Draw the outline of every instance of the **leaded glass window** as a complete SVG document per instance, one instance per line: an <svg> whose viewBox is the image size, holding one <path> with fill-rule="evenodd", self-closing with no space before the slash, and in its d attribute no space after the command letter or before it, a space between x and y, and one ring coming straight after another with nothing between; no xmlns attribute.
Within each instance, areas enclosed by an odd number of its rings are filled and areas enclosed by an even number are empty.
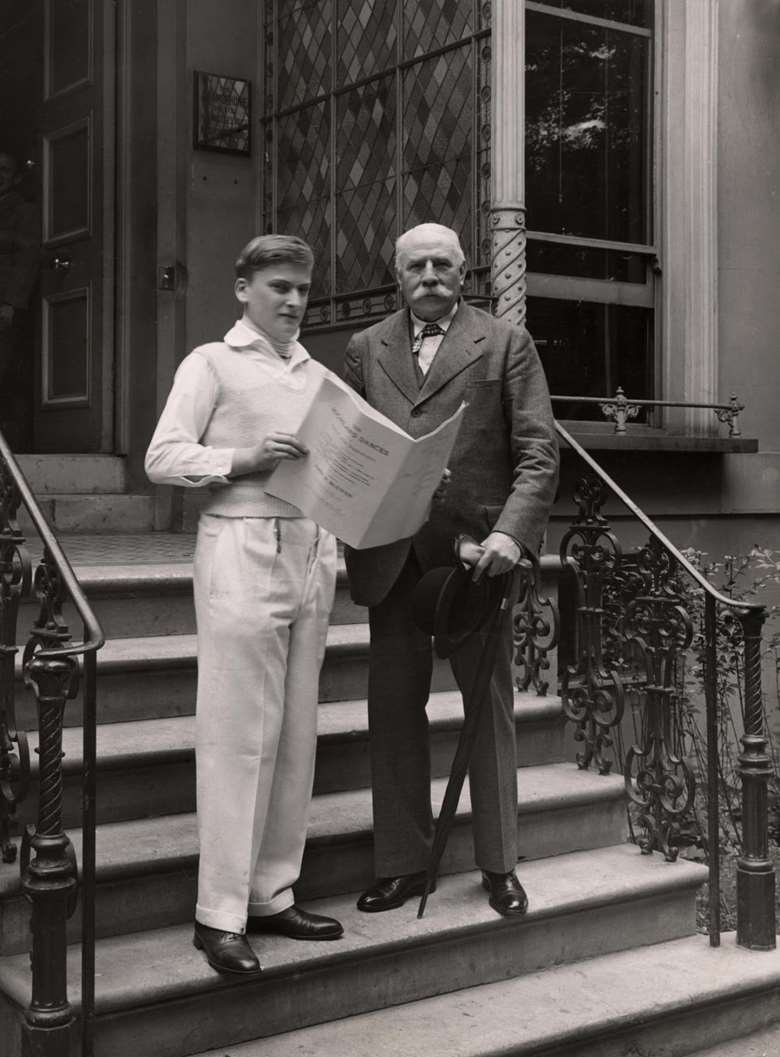
<svg viewBox="0 0 780 1057"><path fill-rule="evenodd" d="M398 307L392 262L395 237L413 224L434 220L456 229L471 267L467 293L486 299L489 289L489 218L490 86L489 3L473 0L277 0L266 5L263 203L262 229L297 233L312 244L317 259L307 327L368 320Z"/></svg>
<svg viewBox="0 0 780 1057"><path fill-rule="evenodd" d="M657 263L653 231L652 126L654 5L651 0L561 0L539 3L528 1L526 7L526 175L528 299L526 320L539 348L553 393L587 396L613 395L619 385L634 398L654 397L654 311ZM556 404L555 413L562 418L601 417L592 405Z"/></svg>

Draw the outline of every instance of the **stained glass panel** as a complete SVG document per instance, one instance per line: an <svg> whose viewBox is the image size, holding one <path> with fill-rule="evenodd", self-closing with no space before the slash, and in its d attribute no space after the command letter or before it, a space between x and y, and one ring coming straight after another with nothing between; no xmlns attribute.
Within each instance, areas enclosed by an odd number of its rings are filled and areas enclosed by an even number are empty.
<svg viewBox="0 0 780 1057"><path fill-rule="evenodd" d="M404 40L403 50L404 58L413 58L460 40L474 31L472 5L471 0L428 0L422 3L418 0L403 0Z"/></svg>
<svg viewBox="0 0 780 1057"><path fill-rule="evenodd" d="M395 77L394 73L338 96L336 101L337 159L335 200L336 208L336 293L365 289L393 281L391 266L396 216L395 187L396 115Z"/></svg>
<svg viewBox="0 0 780 1057"><path fill-rule="evenodd" d="M278 126L278 193L276 230L298 235L313 246L317 258L312 297L329 293L330 283L329 251L331 218L330 193L330 134L329 113L326 102L321 102L280 118Z"/></svg>
<svg viewBox="0 0 780 1057"><path fill-rule="evenodd" d="M380 0L339 0L339 20L337 46L337 85L352 83L366 76L373 76L394 63L397 36L395 10L395 4Z"/></svg>
<svg viewBox="0 0 780 1057"><path fill-rule="evenodd" d="M331 46L332 0L279 0L278 34L278 97L276 103L277 109L284 109L321 95L330 89L331 75Z"/></svg>
<svg viewBox="0 0 780 1057"><path fill-rule="evenodd" d="M401 218L401 228L432 220L454 228L458 232L467 259L471 260L471 233L472 183L471 140L473 111L471 46L465 46L421 63L406 71L404 82L405 135L403 149L403 180L404 214Z"/></svg>

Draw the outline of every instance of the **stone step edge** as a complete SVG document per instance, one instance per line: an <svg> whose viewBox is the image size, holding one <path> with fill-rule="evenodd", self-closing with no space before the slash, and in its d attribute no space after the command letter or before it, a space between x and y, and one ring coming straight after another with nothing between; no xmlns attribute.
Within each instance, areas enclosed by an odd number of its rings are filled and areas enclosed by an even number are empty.
<svg viewBox="0 0 780 1057"><path fill-rule="evenodd" d="M197 860L197 832L194 812L99 824L96 875L99 884L149 874L169 873ZM623 779L619 776L600 776L578 770L574 764L562 763L523 768L519 771L520 789L518 816L572 810L622 802L624 793ZM370 789L358 789L316 795L313 799L306 847L343 846L353 841L370 838L372 830ZM18 867L0 867L0 900L18 894L21 884ZM461 796L456 816L459 823L467 823L472 815L467 782ZM431 781L433 811L438 811L446 785L446 778ZM72 828L67 831L80 863L81 859L82 829ZM139 850L145 847L156 849L154 854ZM155 852L164 846L165 854Z"/></svg>
<svg viewBox="0 0 780 1057"><path fill-rule="evenodd" d="M122 564L96 564L73 563L74 571L87 596L105 596L113 593L126 594L130 592L135 594L176 593L192 590L192 563L189 559L177 562L137 562ZM558 576L562 567L558 555L543 555L539 562L544 581ZM337 587L346 589L349 585L344 557L340 553L337 566ZM67 557L67 534L61 540ZM35 603L35 598L21 600Z"/></svg>
<svg viewBox="0 0 780 1057"><path fill-rule="evenodd" d="M620 845L593 851L581 851L519 865L520 880L537 896L524 919L501 919L489 907L481 889L479 870L443 878L421 921L416 918L416 899L390 914L370 915L361 914L354 906L357 893L308 902L312 910L337 917L345 926L345 938L333 944L302 943L271 936L259 937L264 972L257 980L260 986L276 977L296 978L305 970L348 963L357 964L369 957L455 941L469 933L502 928L522 928L524 923L571 915L584 910L664 896L698 888L706 876L705 868L682 860L668 865L659 855L643 856L635 846ZM98 1016L146 1006L211 994L232 985L211 971L191 945L192 925L186 925L98 940L96 944L97 982L96 1011ZM21 1008L29 1002L29 953L0 957L0 989ZM79 1007L80 946L76 943L69 948L68 964L69 994L75 1012ZM562 864L578 877L591 875L591 885L573 884L561 895ZM166 954L157 964L154 951L161 941ZM129 966L140 967L140 982L127 970ZM178 957L172 969L169 952L175 950ZM118 964L119 980L110 971Z"/></svg>
<svg viewBox="0 0 780 1057"><path fill-rule="evenodd" d="M149 670L195 669L197 659L197 636L193 634L132 637L107 640L103 648L97 652L97 675ZM331 657L343 658L367 656L369 639L368 624L345 624L331 626L328 630L326 648L326 654ZM22 680L22 652L20 648L15 657L15 675L18 682Z"/></svg>
<svg viewBox="0 0 780 1057"><path fill-rule="evenodd" d="M187 560L178 562L160 562L117 564L74 565L74 571L80 584L88 598L116 595L121 596L155 596L161 594L192 593L192 563ZM337 587L346 588L348 584L345 564L341 560L337 572ZM37 601L31 597L21 601L34 605Z"/></svg>
<svg viewBox="0 0 780 1057"><path fill-rule="evenodd" d="M101 724L97 728L97 771L107 771L194 759L194 714L154 719ZM360 741L368 738L367 702L363 699L319 703L318 709L318 744L331 745L349 741ZM460 730L463 720L461 700L459 691L439 691L430 694L428 711L431 734ZM525 724L554 722L562 716L561 698L550 696L545 697L517 692L515 696L515 723ZM83 764L83 727L64 727L63 734L63 772L69 775L81 772ZM37 775L39 763L37 752L38 731L29 731L28 738L32 776ZM156 731L160 741L150 745Z"/></svg>
<svg viewBox="0 0 780 1057"><path fill-rule="evenodd" d="M649 1027L675 1018L723 1013L723 1006L777 992L780 987L780 951L754 952L737 947L735 932L722 935L720 948L710 949L706 935L698 935L600 956L495 983L486 984L280 1034L260 1040L230 1045L231 1057L352 1057L362 1053L369 1038L372 1057L396 1057L400 1051L411 1057L498 1057L581 1052L590 1043L631 1032L632 1039ZM196 1057L224 1057L225 1048L200 1052ZM720 1040L736 1036L720 1033Z"/></svg>

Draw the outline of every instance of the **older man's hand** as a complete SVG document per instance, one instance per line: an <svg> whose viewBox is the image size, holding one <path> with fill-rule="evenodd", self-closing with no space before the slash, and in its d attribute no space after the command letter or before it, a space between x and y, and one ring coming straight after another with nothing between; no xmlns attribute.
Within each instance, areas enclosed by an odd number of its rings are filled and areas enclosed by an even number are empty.
<svg viewBox="0 0 780 1057"><path fill-rule="evenodd" d="M510 536L502 532L492 532L481 544L482 554L474 567L473 579L476 583L484 573L491 577L508 572L516 565L522 556L522 550L519 544Z"/></svg>

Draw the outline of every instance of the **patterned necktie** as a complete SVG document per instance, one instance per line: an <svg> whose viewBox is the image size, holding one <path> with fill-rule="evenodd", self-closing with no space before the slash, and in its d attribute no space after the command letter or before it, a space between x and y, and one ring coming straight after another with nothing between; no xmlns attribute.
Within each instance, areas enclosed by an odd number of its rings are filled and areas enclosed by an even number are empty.
<svg viewBox="0 0 780 1057"><path fill-rule="evenodd" d="M443 328L436 323L426 323L422 330L415 337L412 344L412 354L417 357L421 350L424 339L428 337L444 334Z"/></svg>

